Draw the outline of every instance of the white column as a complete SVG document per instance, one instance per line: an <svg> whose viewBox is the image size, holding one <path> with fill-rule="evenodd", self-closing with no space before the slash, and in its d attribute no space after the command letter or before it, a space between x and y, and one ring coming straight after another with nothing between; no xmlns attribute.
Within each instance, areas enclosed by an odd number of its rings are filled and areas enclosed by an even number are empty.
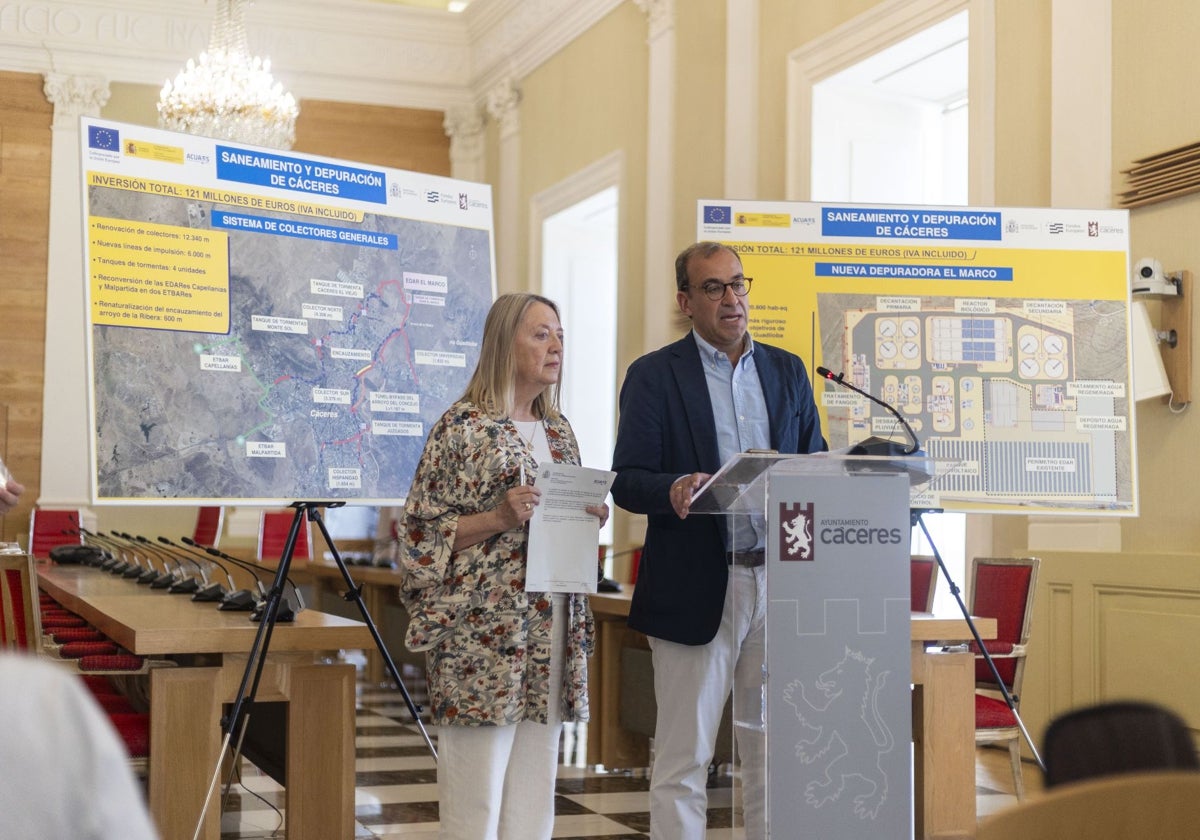
<svg viewBox="0 0 1200 840"><path fill-rule="evenodd" d="M759 0L727 0L726 61L725 175L723 196L712 197L751 200L758 198L757 170L758 166L759 38Z"/></svg>
<svg viewBox="0 0 1200 840"><path fill-rule="evenodd" d="M478 107L471 105L450 107L446 112L443 125L445 132L450 139L451 174L453 178L481 183L485 180L484 149L484 128L483 115Z"/></svg>
<svg viewBox="0 0 1200 840"><path fill-rule="evenodd" d="M486 101L487 113L499 123L499 172L496 180L498 191L495 208L496 222L496 257L498 289L501 293L526 289L526 283L520 281L517 275L519 247L518 238L520 214L520 155L519 112L520 92L514 81L509 77L488 91Z"/></svg>
<svg viewBox="0 0 1200 840"><path fill-rule="evenodd" d="M1051 9L1051 205L1056 207L1105 208L1112 206L1112 22L1111 0L1054 0Z"/></svg>
<svg viewBox="0 0 1200 840"><path fill-rule="evenodd" d="M55 106L52 127L50 217L48 240L46 341L45 348L40 506L84 506L91 502L88 407L82 396L90 393L86 365L84 292L86 279L83 261L80 148L80 116L97 116L111 93L104 77L46 73L44 91L48 101Z"/></svg>
<svg viewBox="0 0 1200 840"><path fill-rule="evenodd" d="M969 100L968 127L969 140L968 161L968 201L974 206L989 206L994 204L996 183L995 160L996 128L996 0L968 0L969 20L968 92Z"/></svg>
<svg viewBox="0 0 1200 840"><path fill-rule="evenodd" d="M674 309L674 256L672 222L674 218L674 176L676 44L674 0L634 0L648 18L649 72L646 181L646 207L643 344L646 351L666 344L671 338L671 320ZM694 240L694 232L689 230L688 241Z"/></svg>
<svg viewBox="0 0 1200 840"><path fill-rule="evenodd" d="M1066 208L1107 208L1112 206L1112 0L1053 0L1051 12L1051 206ZM1029 517L1027 544L1031 550L1121 551L1121 523L1110 517L1056 517L1052 523L1038 517Z"/></svg>

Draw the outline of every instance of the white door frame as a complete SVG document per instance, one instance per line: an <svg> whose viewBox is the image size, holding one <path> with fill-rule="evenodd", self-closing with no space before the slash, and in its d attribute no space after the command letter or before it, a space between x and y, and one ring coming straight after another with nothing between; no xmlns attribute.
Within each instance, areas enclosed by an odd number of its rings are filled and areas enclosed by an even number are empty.
<svg viewBox="0 0 1200 840"><path fill-rule="evenodd" d="M530 201L529 236L529 289L540 293L542 288L542 228L546 219L605 189L615 186L618 190L618 202L624 201L626 193L624 186L624 153L618 150L596 161L556 184L534 195ZM621 230L621 215L618 204L617 258L615 263L620 266Z"/></svg>
<svg viewBox="0 0 1200 840"><path fill-rule="evenodd" d="M786 119L787 131L785 186L787 200L811 201L812 129L812 91L814 84L946 18L966 9L969 13L968 95L969 99L969 160L968 185L969 203L974 206L989 206L994 202L995 94L995 0L887 0L822 36L790 52L787 59Z"/></svg>

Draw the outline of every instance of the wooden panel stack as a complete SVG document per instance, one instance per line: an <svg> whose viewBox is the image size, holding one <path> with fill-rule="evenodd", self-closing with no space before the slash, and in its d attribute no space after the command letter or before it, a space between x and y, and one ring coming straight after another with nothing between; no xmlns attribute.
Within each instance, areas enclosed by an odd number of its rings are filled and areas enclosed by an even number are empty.
<svg viewBox="0 0 1200 840"><path fill-rule="evenodd" d="M0 436L0 453L14 476L28 488L18 508L0 518L0 539L10 541L27 539L31 510L40 493L42 410L45 346L47 249L49 220L51 133L52 107L43 95L43 76L36 74L2 72L0 76L0 203L0 286L3 290L2 326L0 330L0 400L7 408L7 436ZM78 228L79 220L68 220Z"/></svg>
<svg viewBox="0 0 1200 840"><path fill-rule="evenodd" d="M1135 160L1130 168L1121 170L1127 178L1129 189L1118 194L1118 205L1127 208L1133 208L1178 197L1200 190L1200 141Z"/></svg>

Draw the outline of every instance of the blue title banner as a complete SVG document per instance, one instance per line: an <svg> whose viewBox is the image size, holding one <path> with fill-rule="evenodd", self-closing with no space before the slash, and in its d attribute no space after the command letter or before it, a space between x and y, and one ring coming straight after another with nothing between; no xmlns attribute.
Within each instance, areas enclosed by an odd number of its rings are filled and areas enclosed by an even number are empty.
<svg viewBox="0 0 1200 840"><path fill-rule="evenodd" d="M217 144L217 178L224 180L382 204L386 204L386 180L383 172L325 162L319 162L259 151L225 146Z"/></svg>
<svg viewBox="0 0 1200 840"><path fill-rule="evenodd" d="M821 262L814 264L815 275L821 277L887 278L965 280L1013 281L1013 271L1012 267L999 267L966 265L962 266L895 264Z"/></svg>
<svg viewBox="0 0 1200 840"><path fill-rule="evenodd" d="M305 222L214 210L211 217L212 227L224 229L293 237L394 250L398 250L398 237L393 234L336 227Z"/></svg>
<svg viewBox="0 0 1200 840"><path fill-rule="evenodd" d="M859 238L900 239L976 240L1000 241L1002 237L1001 212L971 210L957 211L952 209L823 207L821 211L821 226L823 236L839 236Z"/></svg>

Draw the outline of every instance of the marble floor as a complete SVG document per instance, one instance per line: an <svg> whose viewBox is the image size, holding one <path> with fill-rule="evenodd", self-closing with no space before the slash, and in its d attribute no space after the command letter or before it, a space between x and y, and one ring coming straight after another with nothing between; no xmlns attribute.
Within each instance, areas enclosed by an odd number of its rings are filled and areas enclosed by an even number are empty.
<svg viewBox="0 0 1200 840"><path fill-rule="evenodd" d="M355 839L378 838L385 840L436 840L438 828L436 766L398 691L359 684L356 727L356 812ZM593 767L576 767L572 760L559 771L554 838L605 838L619 840L648 837L648 780L643 772L605 772ZM277 783L243 760L242 779L227 798L222 816L222 840L253 840L283 836L284 792ZM978 749L976 771L977 810L981 819L1016 802L1007 750ZM740 829L731 828L733 791L729 781L716 778L709 790L709 840L734 840L743 836ZM1026 764L1024 774L1027 795L1035 795L1041 790L1040 773L1035 765ZM404 679L416 702L422 702L419 680Z"/></svg>

